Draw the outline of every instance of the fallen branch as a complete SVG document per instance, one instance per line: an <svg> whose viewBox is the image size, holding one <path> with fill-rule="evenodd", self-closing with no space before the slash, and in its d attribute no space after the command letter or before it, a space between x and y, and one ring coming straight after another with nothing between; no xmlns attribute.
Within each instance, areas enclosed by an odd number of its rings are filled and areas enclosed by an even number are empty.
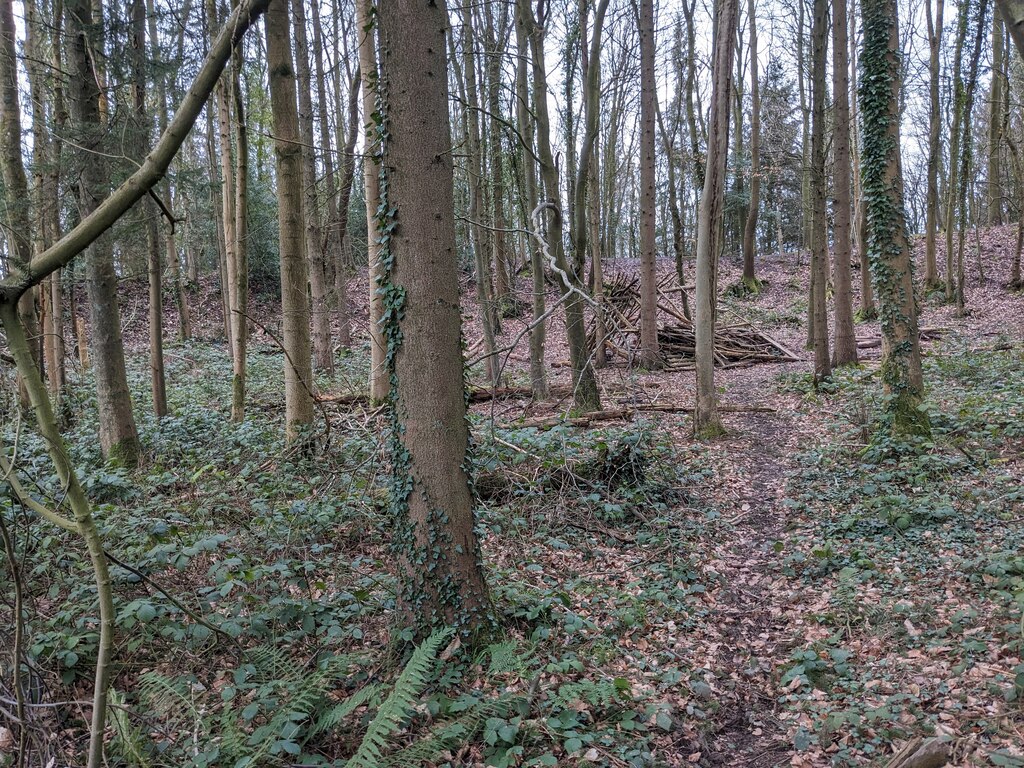
<svg viewBox="0 0 1024 768"><path fill-rule="evenodd" d="M527 420L519 424L507 425L507 428L529 428L548 429L561 426L590 427L597 423L618 420L630 420L639 413L659 412L664 413L693 413L694 405L676 405L652 403L592 412L576 417L565 418L558 416ZM719 405L719 412L736 413L776 413L776 409L767 406L745 405Z"/></svg>
<svg viewBox="0 0 1024 768"><path fill-rule="evenodd" d="M886 768L941 768L946 765L949 759L950 742L939 737L931 738L926 741L917 736L909 742L886 764Z"/></svg>

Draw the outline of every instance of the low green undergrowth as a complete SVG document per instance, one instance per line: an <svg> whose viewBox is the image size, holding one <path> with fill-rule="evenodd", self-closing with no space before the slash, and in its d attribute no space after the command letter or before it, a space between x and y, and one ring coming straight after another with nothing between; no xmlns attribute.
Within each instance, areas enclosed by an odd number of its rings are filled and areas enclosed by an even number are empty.
<svg viewBox="0 0 1024 768"><path fill-rule="evenodd" d="M485 564L505 636L484 649L462 648L446 639L418 657L395 622L395 575L388 560L385 471L374 413L328 406L317 426L315 454L288 451L283 443L280 353L272 348L251 351L247 421L230 424L230 360L219 345L195 343L167 347L170 416L158 421L150 415L145 360L130 360L130 380L146 461L140 470L109 466L99 456L93 384L85 374L74 379L64 399L70 452L94 507L112 565L117 617L111 759L118 765L400 765L481 762L490 765L658 765L658 744L675 728L664 695L691 672L679 661L646 670L622 640L641 636L651 623L673 621L685 626L708 584L686 552L690 540L715 520L698 491L709 475L698 449L678 448L652 424L605 430L495 428L481 417L473 417ZM97 642L96 599L86 553L76 538L44 524L4 496L0 511L13 530L25 602L23 677L38 702L76 702L90 687ZM62 497L43 446L27 422L12 423L3 438L24 482L54 507ZM41 754L76 754L87 737L82 713L70 704L35 709L28 727ZM365 349L338 358L338 385L349 392L366 377ZM0 592L11 594L10 569L0 570ZM368 738L374 746L373 760L360 762ZM12 613L4 609L0 627L8 635ZM405 691L400 705L386 708L395 691ZM412 687L402 681L412 666L418 670Z"/></svg>
<svg viewBox="0 0 1024 768"><path fill-rule="evenodd" d="M833 765L858 765L882 754L889 744L912 735L971 731L983 740L1006 739L1002 714L980 703L994 697L1016 712L1024 689L1024 666L1015 661L1024 653L1022 614L1024 607L1024 521L1019 517L1024 491L1021 468L1024 463L1024 369L1020 347L972 350L953 340L926 358L927 408L932 427L931 437L894 438L884 424L874 378L862 370L837 371L831 392L806 395L831 413L826 437L799 457L799 467L787 481L791 532L775 544L785 572L800 588L820 595L814 612L799 617L811 627L780 671L784 707L812 718L793 732L797 749L828 749ZM800 382L789 379L782 386L799 389ZM891 665L893 655L902 659L899 669Z"/></svg>

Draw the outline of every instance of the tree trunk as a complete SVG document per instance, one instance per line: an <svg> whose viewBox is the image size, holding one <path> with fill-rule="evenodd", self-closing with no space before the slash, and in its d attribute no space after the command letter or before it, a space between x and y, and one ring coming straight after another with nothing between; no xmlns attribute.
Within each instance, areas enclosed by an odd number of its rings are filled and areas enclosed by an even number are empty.
<svg viewBox="0 0 1024 768"><path fill-rule="evenodd" d="M958 197L961 147L961 128L964 118L964 85L962 77L962 66L963 48L967 34L969 3L962 3L958 14L953 65L952 105L953 115L949 141L949 163L945 222L945 292L947 301L957 300L954 266L954 235L957 219L957 203Z"/></svg>
<svg viewBox="0 0 1024 768"><path fill-rule="evenodd" d="M657 314L656 235L655 112L656 85L655 74L655 49L654 0L639 0L640 92L640 120L641 126L640 149L640 335L639 362L644 368L653 369L660 367L661 361L658 339Z"/></svg>
<svg viewBox="0 0 1024 768"><path fill-rule="evenodd" d="M156 205L149 201L147 205L140 207L140 214L144 216L148 256L150 375L154 414L159 419L167 415L167 406L163 354L162 254L157 221L158 211ZM132 28L132 86L137 152L137 161L141 162L150 150L150 123L146 110L146 65L145 61L146 41L146 8L143 0L132 0L131 8Z"/></svg>
<svg viewBox="0 0 1024 768"><path fill-rule="evenodd" d="M987 187L988 191L987 210L987 219L990 227L1003 224L1003 196L1001 174L1001 147L1003 140L1003 92L1007 88L1006 77L1006 57L1004 47L1005 32L1001 14L995 13L993 17L992 32L992 59L989 113L989 124L987 170Z"/></svg>
<svg viewBox="0 0 1024 768"><path fill-rule="evenodd" d="M867 246L879 301L883 342L882 379L893 430L898 433L925 433L929 431L927 415L919 409L923 394L923 381L909 239L906 230L903 202L903 185L900 151L899 97L901 82L897 12L897 0L862 0L863 48L861 63L864 75L860 85L860 110L863 117L863 184L868 220Z"/></svg>
<svg viewBox="0 0 1024 768"><path fill-rule="evenodd" d="M497 30L494 25L492 4L486 2L483 7L486 19L489 51L487 55L485 71L486 75L489 119L489 152L493 233L492 242L495 271L495 304L499 315L511 307L510 292L512 288L509 270L509 258L505 230L507 226L504 198L505 177L500 137L502 132L500 95L502 62L504 58L504 44L508 31L508 3L501 4L501 15Z"/></svg>
<svg viewBox="0 0 1024 768"><path fill-rule="evenodd" d="M164 246L166 253L166 264L179 317L179 338L183 341L191 339L191 317L185 283L182 278L181 267L176 244L174 223L168 221L164 234ZM159 66L154 73L156 81L158 112L158 126L161 133L165 130L168 122L167 99L167 82ZM154 0L147 0L147 12L149 16L149 34L154 60L159 60L159 43ZM170 182L166 182L163 186L164 202L170 212L174 210L173 191ZM181 62L183 57L184 35L184 26L178 36L175 61ZM170 90L173 97L177 100L176 85L178 68L174 68L170 81ZM182 16L187 18L191 0L186 0L185 6ZM194 270L194 264L189 267Z"/></svg>
<svg viewBox="0 0 1024 768"><path fill-rule="evenodd" d="M835 315L835 336L834 365L839 366L856 364L858 357L852 305L851 246L851 200L850 195L851 173L850 151L849 60L847 0L833 0L833 91L834 107L833 170L834 204L833 267L835 287L834 309Z"/></svg>
<svg viewBox="0 0 1024 768"><path fill-rule="evenodd" d="M996 4L1010 33L1019 54L1024 55L1024 0L996 0Z"/></svg>
<svg viewBox="0 0 1024 768"><path fill-rule="evenodd" d="M550 264L558 274L559 289L565 306L567 334L573 379L574 404L581 411L600 410L600 399L595 372L589 360L584 322L583 305L585 298L577 276L565 256L563 237L563 219L560 198L559 172L550 143L550 124L547 101L548 95L546 72L544 60L543 28L534 18L524 3L521 7L528 23L533 79L533 98L537 132L539 163L549 205L553 213L547 235L547 240L551 254Z"/></svg>
<svg viewBox="0 0 1024 768"><path fill-rule="evenodd" d="M825 113L827 53L828 0L814 0L811 38L812 50L811 105L812 119L811 142L811 200L812 204L811 259L812 282L809 315L814 354L814 382L816 387L831 377L826 292L828 277L828 233L825 168Z"/></svg>
<svg viewBox="0 0 1024 768"><path fill-rule="evenodd" d="M59 210L58 191L60 140L52 137L47 128L43 70L46 59L43 47L43 29L37 0L30 0L24 4L26 16L26 53L25 62L30 84L32 119L34 181L31 200L38 217L33 231L35 255L42 253L59 235ZM59 409L59 397L66 382L63 316L64 312L60 273L56 272L41 285L41 298L45 311L43 315L43 343L45 366L50 392ZM55 89L53 104L55 131L63 131L65 117L60 89ZM7 66L8 26L4 18L4 66ZM0 88L7 88L10 81L5 70ZM7 110L6 90L0 108ZM55 45L54 54L58 63L60 45ZM5 127L0 132L7 136Z"/></svg>
<svg viewBox="0 0 1024 768"><path fill-rule="evenodd" d="M533 228L528 216L538 207L539 199L537 184L537 167L534 142L535 124L531 111L529 96L529 78L528 69L530 58L528 35L528 22L522 7L524 0L517 0L516 17L517 62L516 67L516 111L518 128L523 141L523 174L525 178L527 209L527 228ZM546 334L545 318L546 310L545 294L546 290L543 253L531 237L526 243L529 250L532 281L532 311L531 329L529 334L531 387L534 397L539 400L546 399L549 392L544 357Z"/></svg>
<svg viewBox="0 0 1024 768"><path fill-rule="evenodd" d="M11 0L0 0L0 161L4 190L5 227L10 261L9 271L25 269L31 260L33 232L27 179L21 148L22 131L21 114L18 92L18 69L16 57L16 31ZM43 361L36 302L36 290L25 292L18 306L20 320L26 331L37 369ZM30 404L28 391L20 386L22 405L27 408Z"/></svg>
<svg viewBox="0 0 1024 768"><path fill-rule="evenodd" d="M335 134L335 145L340 155L338 159L339 178L335 178L335 166L329 149L324 154L325 175L331 186L332 208L329 213L328 223L332 241L336 250L334 261L334 287L333 304L337 313L339 326L338 339L340 347L348 349L351 345L351 329L348 308L347 289L351 244L349 240L348 213L355 166L355 147L359 133L359 68L357 63L355 78L349 78L347 100L347 117L343 135L342 120L338 119ZM312 17L314 35L313 44L321 141L329 148L331 135L323 58L324 40L320 15L317 11ZM333 72L336 98L340 100L341 86L341 66L336 66Z"/></svg>
<svg viewBox="0 0 1024 768"><path fill-rule="evenodd" d="M465 5L462 10L462 43L463 77L457 78L457 82L465 84L463 96L467 157L467 183L469 190L469 217L471 221L471 241L474 258L477 298L483 334L486 376L488 383L498 387L498 362L495 350L495 308L490 266L489 234L483 221L485 208L484 201L484 160L481 136L476 69L475 37L473 25L473 5ZM453 63L458 64L453 55Z"/></svg>
<svg viewBox="0 0 1024 768"><path fill-rule="evenodd" d="M714 377L715 333L717 293L717 263L721 252L722 218L729 135L732 64L738 11L738 0L721 0L716 12L711 99L708 132L708 147L703 190L700 201L697 226L695 318L696 405L694 415L694 434L703 437L711 437L724 433L724 428L718 411Z"/></svg>
<svg viewBox="0 0 1024 768"><path fill-rule="evenodd" d="M232 412L234 421L240 422L244 417L247 376L247 352L250 323L248 315L249 288L248 283L248 162L249 154L245 104L243 100L240 81L242 65L240 47L236 47L232 53L230 80L234 118L235 137L234 202L233 206L235 244L232 252L235 260L233 293L234 300L233 317L236 357L234 365Z"/></svg>
<svg viewBox="0 0 1024 768"><path fill-rule="evenodd" d="M319 200L315 153L314 120L311 89L310 53L306 29L305 6L306 0L291 0L294 34L296 83L298 94L298 125L301 144L302 186L304 193L305 239L311 297L311 311L313 330L313 351L316 368L329 376L334 376L334 361L331 323L331 296L321 228L319 220ZM322 140L326 143L326 154L330 154L329 136L322 136ZM316 7L313 13L320 13Z"/></svg>
<svg viewBox="0 0 1024 768"><path fill-rule="evenodd" d="M941 73L940 56L943 27L944 0L935 0L936 10L933 18L931 7L933 0L927 0L925 11L927 21L930 54L929 61L930 84L929 89L929 130L927 180L925 264L925 287L932 290L940 285L938 277L936 259L936 239L938 227L938 216L939 198L938 181L939 167L941 160L941 138L942 122L940 98L940 81Z"/></svg>
<svg viewBox="0 0 1024 768"><path fill-rule="evenodd" d="M292 61L288 0L270 0L265 25L276 168L282 303L285 393L286 439L289 443L308 438L314 415L310 350L310 311L307 292L308 282L303 201L302 151L296 97L296 81Z"/></svg>
<svg viewBox="0 0 1024 768"><path fill-rule="evenodd" d="M382 271L380 263L380 232L377 218L380 201L380 139L374 117L377 110L375 87L377 77L376 26L372 21L373 0L355 0L355 24L359 41L358 53L360 66L363 119L366 131L366 150L364 156L363 176L367 223L370 303L369 324L371 355L371 366L369 386L371 402L383 402L388 396L389 386L387 364L385 360L386 346L381 327L384 307L378 289L381 282Z"/></svg>
<svg viewBox="0 0 1024 768"><path fill-rule="evenodd" d="M86 282L90 308L91 356L96 379L100 444L104 458L130 466L137 465L141 459L141 448L132 411L126 373L117 290L118 279L114 268L112 235L107 231L90 245L86 262ZM94 65L97 58L102 58L103 42L97 36L103 29L102 19L94 17L91 0L68 0L65 10L69 44L69 65L72 75L74 116L80 132L77 143L88 155L78 182L82 218L91 214L108 195L110 182L107 160L103 145L100 80Z"/></svg>
<svg viewBox="0 0 1024 768"><path fill-rule="evenodd" d="M470 479L457 268L445 36L449 19L444 0L426 4L395 0L380 5L377 15L381 39L381 74L388 135L384 147L388 210L397 211L383 285L389 310L385 331L390 371L396 384L392 404L392 507L397 527L393 540L402 572L400 603L408 622L424 635L431 627L456 625L466 636L491 631L493 619L474 526L474 503Z"/></svg>
<svg viewBox="0 0 1024 768"><path fill-rule="evenodd" d="M756 237L760 199L760 94L758 64L758 45L755 0L748 0L748 6L750 41L751 99L751 136L750 141L751 163L750 201L743 234L743 284L749 290L757 291L759 287L755 272ZM837 124L843 125L836 116Z"/></svg>

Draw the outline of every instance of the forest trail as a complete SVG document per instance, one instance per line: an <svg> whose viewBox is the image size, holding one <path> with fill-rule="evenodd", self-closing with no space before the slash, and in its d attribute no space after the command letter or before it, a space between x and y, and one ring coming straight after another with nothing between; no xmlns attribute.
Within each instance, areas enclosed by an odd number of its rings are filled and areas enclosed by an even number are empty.
<svg viewBox="0 0 1024 768"><path fill-rule="evenodd" d="M778 698L779 659L785 657L795 631L785 614L783 602L791 591L783 587L782 558L773 545L783 538L787 523L786 494L788 477L805 438L803 415L785 407L774 413L740 414L726 422L730 433L719 444L728 457L723 485L730 497L724 500L722 512L732 531L719 544L715 564L724 582L716 601L721 633L725 640L719 649L715 671L726 696L720 701L719 728L710 739L707 764L717 766L743 766L765 768L783 763L791 748L784 725L775 717ZM773 393L775 368L765 367L762 375L746 381L733 396L752 403L759 393Z"/></svg>

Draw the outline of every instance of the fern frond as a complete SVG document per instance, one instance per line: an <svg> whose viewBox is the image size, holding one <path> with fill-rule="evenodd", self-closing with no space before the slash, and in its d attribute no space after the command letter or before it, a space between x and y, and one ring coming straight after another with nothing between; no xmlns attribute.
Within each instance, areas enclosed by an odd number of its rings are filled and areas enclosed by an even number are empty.
<svg viewBox="0 0 1024 768"><path fill-rule="evenodd" d="M141 676L138 688L140 699L161 715L181 717L186 715L190 720L197 714L192 687L194 682L187 678L170 678L155 672L147 672Z"/></svg>
<svg viewBox="0 0 1024 768"><path fill-rule="evenodd" d="M114 728L114 738L113 743L123 759L128 760L130 765L140 768L151 768L152 764L147 754L147 740L140 729L131 723L128 714L124 708L125 700L123 694L112 688L109 693L110 720Z"/></svg>
<svg viewBox="0 0 1024 768"><path fill-rule="evenodd" d="M376 768L380 764L387 737L397 730L427 683L432 668L441 647L455 632L449 628L433 632L414 652L398 678L392 690L369 725L357 751L347 764L347 768Z"/></svg>
<svg viewBox="0 0 1024 768"><path fill-rule="evenodd" d="M357 691L351 696L322 713L310 730L310 736L316 736L333 730L347 717L353 713L356 709L372 700L379 692L379 686L371 684Z"/></svg>
<svg viewBox="0 0 1024 768"><path fill-rule="evenodd" d="M491 658L487 674L491 676L522 672L525 666L523 657L518 652L518 644L512 640L487 646L486 652Z"/></svg>
<svg viewBox="0 0 1024 768"><path fill-rule="evenodd" d="M510 701L503 699L495 699L477 704L456 719L439 724L414 743L398 751L380 763L380 768L403 768L414 765L421 765L435 761L444 750L453 750L466 743L481 729L488 718L507 715Z"/></svg>

